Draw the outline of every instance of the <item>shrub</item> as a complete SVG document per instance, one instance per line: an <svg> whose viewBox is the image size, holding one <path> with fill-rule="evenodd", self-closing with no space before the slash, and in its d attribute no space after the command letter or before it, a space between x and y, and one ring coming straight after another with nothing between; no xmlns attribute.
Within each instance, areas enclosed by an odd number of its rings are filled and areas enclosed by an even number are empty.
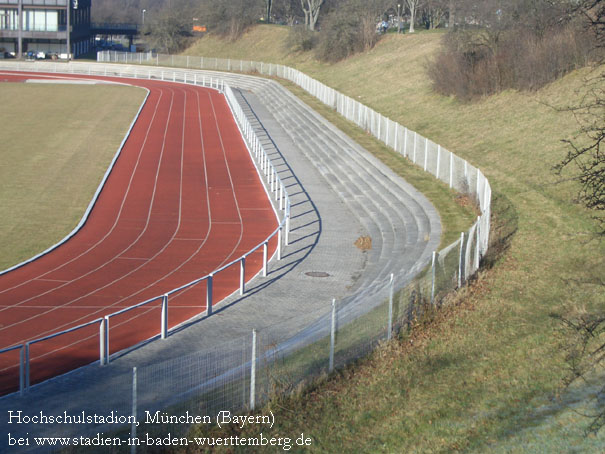
<svg viewBox="0 0 605 454"><path fill-rule="evenodd" d="M299 52L309 51L316 47L317 41L317 33L309 30L303 25L292 26L290 30L285 43L288 50Z"/></svg>
<svg viewBox="0 0 605 454"><path fill-rule="evenodd" d="M328 62L336 62L342 60L355 53L361 49L358 32L359 28L359 18L349 13L344 10L338 10L329 15L323 24L316 53L317 56L320 60Z"/></svg>
<svg viewBox="0 0 605 454"><path fill-rule="evenodd" d="M436 91L445 95L452 95L464 100L490 95L506 89L535 90L588 63L593 43L590 36L580 27L573 23L559 28L551 28L538 34L530 29L521 28L501 30L496 33L483 29L453 31L446 35L442 51L428 66L428 72Z"/></svg>
<svg viewBox="0 0 605 454"><path fill-rule="evenodd" d="M318 59L329 62L335 62L346 58L358 52L368 51L374 47L380 37L376 32L376 26L378 19L390 4L387 0L346 0L339 7L331 12L321 24L321 31L316 53Z"/></svg>

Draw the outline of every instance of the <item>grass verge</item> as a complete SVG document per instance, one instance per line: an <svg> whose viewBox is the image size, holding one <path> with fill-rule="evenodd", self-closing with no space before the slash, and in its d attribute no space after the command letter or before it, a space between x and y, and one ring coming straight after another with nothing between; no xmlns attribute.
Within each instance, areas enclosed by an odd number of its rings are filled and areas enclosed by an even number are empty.
<svg viewBox="0 0 605 454"><path fill-rule="evenodd" d="M282 60L431 139L481 168L491 183L494 194L494 233L488 268L479 274L475 285L463 291L454 302L407 336L299 395L276 400L260 411L274 411L276 423L270 433L297 437L301 432L313 439L313 445L290 452L603 452L604 434L586 438L583 429L588 423L565 404L570 393L560 391L560 382L566 368L558 322L550 315L568 311L572 305L589 309L604 305L601 286L590 284L603 275L604 244L590 239L593 225L588 212L571 202L577 188L570 182L558 181L551 169L566 153L562 140L575 136L578 128L570 112L553 108L573 104L589 70L577 71L535 93L506 92L468 105L433 94L423 64L438 51L439 35L427 35L387 36L371 51L330 66L315 62L309 54L289 56ZM198 52L203 56L237 57L207 36L196 49L215 50L216 54ZM202 433L258 435L258 427L229 427L221 431L215 428ZM248 49L246 59L262 60L265 51L256 52L252 34L236 45ZM245 449L215 448L212 452L249 452ZM580 390L579 395L589 395L591 390Z"/></svg>

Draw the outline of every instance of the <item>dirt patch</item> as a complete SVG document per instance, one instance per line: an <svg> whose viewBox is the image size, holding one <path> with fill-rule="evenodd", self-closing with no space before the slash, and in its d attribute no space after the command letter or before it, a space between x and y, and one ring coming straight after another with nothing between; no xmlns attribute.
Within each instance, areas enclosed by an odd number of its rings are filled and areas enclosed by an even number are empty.
<svg viewBox="0 0 605 454"><path fill-rule="evenodd" d="M479 208L476 199L466 194L459 194L455 196L455 203L462 207L469 209L473 211L478 215L482 214L481 213Z"/></svg>
<svg viewBox="0 0 605 454"><path fill-rule="evenodd" d="M361 236L354 243L356 247L365 252L366 251L371 250L372 246L372 241L370 236Z"/></svg>

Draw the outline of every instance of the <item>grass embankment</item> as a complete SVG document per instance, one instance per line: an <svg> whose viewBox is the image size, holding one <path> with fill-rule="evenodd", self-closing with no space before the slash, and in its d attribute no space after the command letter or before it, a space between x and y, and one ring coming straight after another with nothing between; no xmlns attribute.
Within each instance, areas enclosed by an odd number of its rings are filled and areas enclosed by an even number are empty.
<svg viewBox="0 0 605 454"><path fill-rule="evenodd" d="M300 396L277 401L261 411L273 410L277 425L268 434L297 437L301 432L313 438L313 446L292 452L603 452L605 435L584 437L583 426L588 422L556 400L565 367L559 323L550 314L567 312L570 301L590 309L603 304L602 288L584 283L603 275L604 244L589 240L593 221L582 208L571 203L576 189L572 183L558 183L551 169L567 151L561 139L572 138L578 127L571 113L552 109L573 104L587 71L578 71L536 93L506 92L468 105L432 93L424 62L438 51L439 34L389 35L372 51L331 66L315 62L309 54L290 55L278 45L288 32L281 27L260 27L246 34L242 40L231 44L206 36L187 54L271 61L291 65L426 136L483 169L494 190L494 215L506 236L501 254L456 303L441 311L432 322L419 326L410 337L400 340ZM252 426L236 432L244 436L257 436L260 428Z"/></svg>
<svg viewBox="0 0 605 454"><path fill-rule="evenodd" d="M144 90L126 87L2 83L0 87L0 122L2 134L2 147L0 165L0 271L39 253L60 240L76 226L93 196L108 166L116 152L145 95Z"/></svg>

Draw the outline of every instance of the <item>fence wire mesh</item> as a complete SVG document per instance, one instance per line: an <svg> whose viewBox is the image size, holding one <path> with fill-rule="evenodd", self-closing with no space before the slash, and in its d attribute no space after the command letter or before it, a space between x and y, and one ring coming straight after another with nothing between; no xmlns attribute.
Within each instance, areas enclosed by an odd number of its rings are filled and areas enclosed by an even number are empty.
<svg viewBox="0 0 605 454"><path fill-rule="evenodd" d="M476 223L456 241L434 255L433 263L410 279L408 275L388 276L357 293L332 305L327 300L325 313L296 332L283 335L277 326L268 326L247 336L217 347L111 375L103 373L86 385L95 398L86 403L88 411L98 414L118 413L137 417L144 424L137 429L146 433L170 432L177 436L187 433L189 425L169 417L189 414L213 417L220 411L240 412L248 410L274 397L289 393L306 383L365 356L382 342L407 329L428 310L443 303L447 294L467 281L478 268L480 258L487 249L491 192L488 181L478 169L433 142L294 69L272 64L225 59L145 54L126 54L104 51L97 56L100 62L121 62L200 69L252 72L289 78L403 155L458 191L477 201L482 211ZM219 87L216 75L156 68L124 68L108 65L94 70L98 73L120 76L162 79ZM55 433L81 432L81 427L61 425ZM69 396L70 385L66 380L65 397ZM126 437L133 435L125 424ZM102 426L93 426L93 430L103 430ZM1 352L15 356L15 351Z"/></svg>

